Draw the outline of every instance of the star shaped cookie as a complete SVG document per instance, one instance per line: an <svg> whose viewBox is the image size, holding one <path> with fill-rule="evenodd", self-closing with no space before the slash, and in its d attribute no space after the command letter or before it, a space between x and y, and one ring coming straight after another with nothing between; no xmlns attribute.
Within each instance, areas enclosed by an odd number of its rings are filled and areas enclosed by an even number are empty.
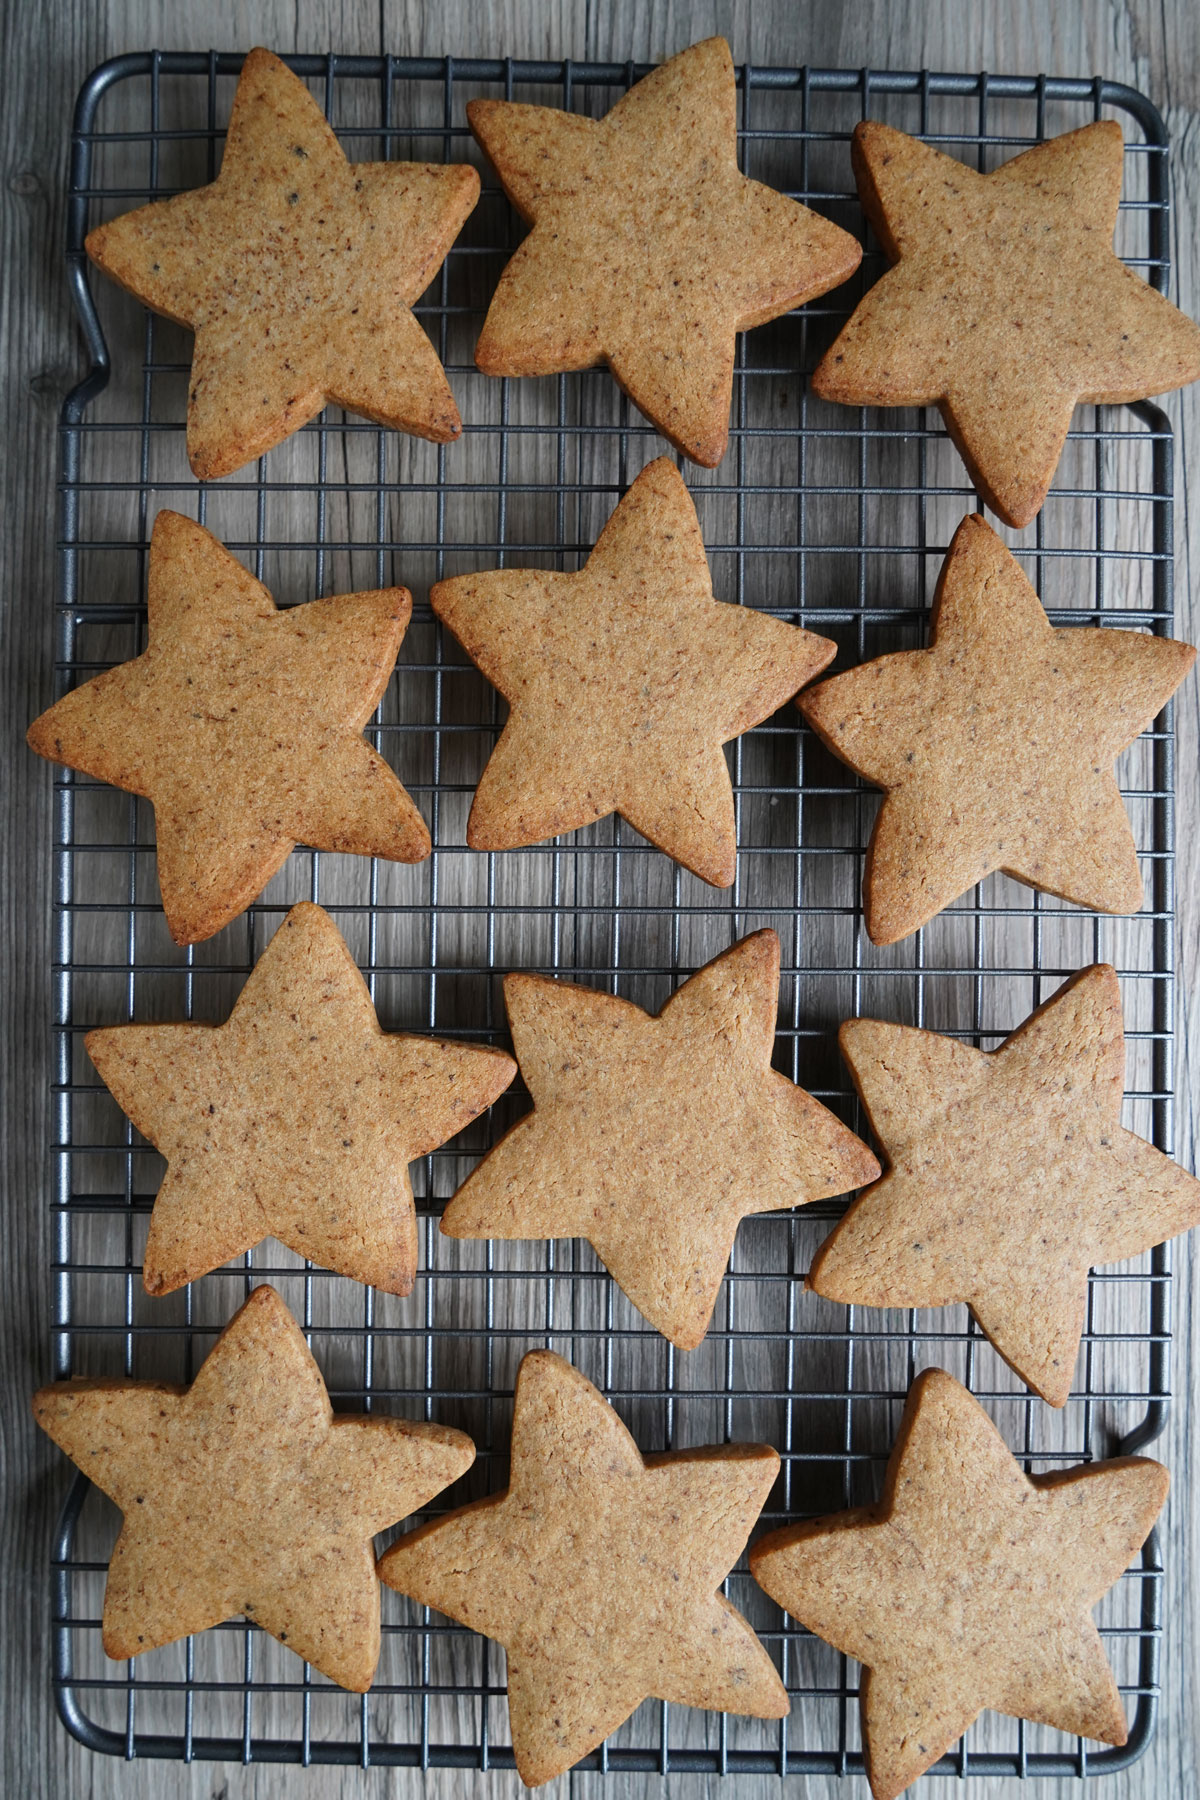
<svg viewBox="0 0 1200 1800"><path fill-rule="evenodd" d="M330 597L279 612L267 591L207 530L165 509L154 520L148 579L148 647L142 655L79 686L32 723L27 740L36 753L151 800L154 806L159 884L170 933L177 943L196 943L213 935L250 905L298 843L413 863L430 854L429 830L389 765L360 735L387 686L411 611L411 597L402 587Z"/></svg>
<svg viewBox="0 0 1200 1800"><path fill-rule="evenodd" d="M469 846L491 852L536 843L619 812L649 840L714 886L730 886L735 879L737 850L733 791L722 745L767 718L826 666L836 652L835 643L754 610L716 601L695 509L678 469L665 457L646 466L613 513L581 572L504 569L439 581L430 592L431 606L510 705L509 719L477 789L466 832Z"/></svg>
<svg viewBox="0 0 1200 1800"><path fill-rule="evenodd" d="M838 1040L874 1129L889 1159L888 1174L858 1198L814 1258L809 1285L831 1300L887 1307L925 1307L968 1301L988 1338L1020 1376L1051 1405L1062 1406L1068 1396L1085 1318L1088 1267L1133 1257L1200 1222L1200 1183L1145 1140L1121 1127L1125 1058L1120 989L1114 968L1098 964L1077 975L992 1053L934 1033L863 1018L843 1023Z"/></svg>
<svg viewBox="0 0 1200 1800"><path fill-rule="evenodd" d="M868 120L856 126L851 156L864 210L893 267L868 292L813 375L813 388L824 398L852 405L910 406L936 404L979 492L1009 526L1024 527L1039 513L1050 487L1077 402L1128 403L1200 379L1200 329L1116 256L1112 248L1122 184L1123 138L1117 122L1098 122L1036 146L986 176L889 126Z"/></svg>
<svg viewBox="0 0 1200 1800"><path fill-rule="evenodd" d="M549 1781L596 1747L647 1698L764 1718L786 1716L789 1701L773 1664L747 1622L720 1592L774 1483L780 1458L769 1446L730 1443L642 1458L633 1439L602 1395L577 1370L549 1351L533 1351L521 1362L515 1399L509 1488L400 1538L380 1559L379 1574L393 1588L500 1642L506 1650L512 1744L518 1772L529 1787Z"/></svg>
<svg viewBox="0 0 1200 1800"><path fill-rule="evenodd" d="M607 364L623 389L676 449L705 466L716 466L727 446L736 334L780 315L846 281L861 261L861 247L848 233L789 198L739 173L736 84L728 43L713 37L686 50L639 81L602 120L530 105L480 99L467 104L468 120L517 211L533 228L503 272L477 345L476 365L491 375L541 375Z"/></svg>
<svg viewBox="0 0 1200 1800"><path fill-rule="evenodd" d="M1128 1739L1124 1707L1090 1611L1123 1573L1147 1537L1166 1498L1169 1474L1156 1462L1130 1456L1027 1477L976 1400L948 1374L933 1368L917 1377L908 1397L879 1504L783 1528L762 1538L751 1553L752 1573L773 1599L810 1630L864 1665L861 1700L866 1765L874 1800L892 1800L942 1755L986 1708L1120 1746Z"/></svg>
<svg viewBox="0 0 1200 1800"><path fill-rule="evenodd" d="M441 1230L459 1238L586 1238L631 1301L652 1325L683 1350L698 1346L708 1328L740 1220L751 1213L788 1208L849 1191L877 1176L880 1167L866 1147L822 1105L772 1067L781 954L776 933L765 929L742 940L679 987L656 1018L620 998L564 982L521 973L505 978L505 1000L518 1061L535 1106L486 1157L445 1209Z"/></svg>
<svg viewBox="0 0 1200 1800"><path fill-rule="evenodd" d="M329 400L398 430L443 443L460 435L461 421L441 363L410 307L430 284L479 195L479 178L470 166L409 163L349 163L308 87L275 56L261 47L246 57L236 92L219 176L212 184L127 213L91 231L85 243L91 260L145 305L196 332L186 425L189 462L201 480L224 476L267 451L308 422Z"/></svg>
<svg viewBox="0 0 1200 1800"><path fill-rule="evenodd" d="M155 1201L143 1261L143 1283L151 1294L167 1294L248 1250L270 1235L316 1263L393 1294L410 1293L417 1268L417 1226L408 1165L463 1129L511 1083L517 1064L499 1050L430 1038L383 1033L361 975L332 919L316 904L293 908L257 963L225 1025L170 1024L130 1025L89 1032L84 1044L99 1073L136 1128L162 1152L170 1165Z"/></svg>
<svg viewBox="0 0 1200 1800"><path fill-rule="evenodd" d="M869 845L864 884L865 923L872 942L883 946L905 938L995 870L1091 910L1116 913L1137 911L1143 903L1143 886L1132 832L1113 771L1114 759L1152 722L1196 660L1192 646L1139 631L1080 627L1052 628L1037 595L1014 558L980 516L971 514L958 527L939 578L928 649L884 656L812 687L797 704L827 746L856 772L886 790Z"/></svg>
<svg viewBox="0 0 1200 1800"><path fill-rule="evenodd" d="M45 1387L33 1399L36 1422L119 1507L125 1518L108 1570L103 1619L103 1649L114 1659L130 1658L243 1613L339 1685L365 1692L373 1678L380 1648L380 1605L372 1537L426 1504L471 1466L475 1451L469 1436L446 1427L375 1416L334 1416L321 1374L284 1302L270 1286L258 1286L222 1333L191 1386L115 1380L76 1380Z"/></svg>

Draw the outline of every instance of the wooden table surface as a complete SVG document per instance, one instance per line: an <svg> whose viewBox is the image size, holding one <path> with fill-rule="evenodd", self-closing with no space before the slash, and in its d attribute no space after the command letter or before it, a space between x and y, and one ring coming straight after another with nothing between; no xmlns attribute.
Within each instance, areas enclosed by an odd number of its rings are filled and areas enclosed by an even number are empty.
<svg viewBox="0 0 1200 1800"><path fill-rule="evenodd" d="M3 1610L2 1789L15 1800L154 1798L377 1794L515 1795L516 1776L192 1765L132 1765L88 1756L58 1724L50 1700L47 1571L50 1526L64 1486L61 1462L30 1425L27 1396L48 1371L50 779L21 742L27 720L51 698L57 409L83 363L61 261L68 117L83 75L116 52L151 47L414 53L656 61L715 31L728 36L736 62L1103 75L1142 88L1165 114L1173 146L1172 298L1200 317L1200 9L1190 0L1026 0L1022 6L954 0L809 0L700 0L691 7L662 0L441 0L428 8L398 0L109 0L103 5L45 7L6 0L8 86L3 117L2 373L6 440L0 622L6 756L4 851L11 896L1 915L4 1041L1 1377L4 1389L0 1580ZM1196 1414L1200 1351L1191 1318L1193 1259L1190 1245L1177 1253L1172 1425L1155 1450L1171 1467L1174 1487L1164 1533L1167 1569L1162 1718L1149 1753L1129 1771L1092 1784L1112 1800L1181 1800L1200 1791L1197 1744L1200 1505L1193 1479L1189 1428ZM1177 1150L1195 1167L1195 1061L1200 1052L1200 1010L1193 1003L1200 935L1200 683L1190 682L1177 702L1179 974ZM1200 389L1165 402L1178 433L1176 532L1177 634L1196 641L1200 506L1189 504L1187 462L1192 449L1192 491L1200 481ZM603 1800L659 1793L659 1777L578 1775L546 1791ZM979 1784L990 1796L1079 1794L1076 1781ZM788 1788L822 1799L867 1793L865 1783L793 1779ZM755 1800L779 1790L776 1778L730 1778L720 1793ZM718 1793L716 1779L676 1775L669 1784L678 1794ZM913 1794L947 1791L929 1778Z"/></svg>

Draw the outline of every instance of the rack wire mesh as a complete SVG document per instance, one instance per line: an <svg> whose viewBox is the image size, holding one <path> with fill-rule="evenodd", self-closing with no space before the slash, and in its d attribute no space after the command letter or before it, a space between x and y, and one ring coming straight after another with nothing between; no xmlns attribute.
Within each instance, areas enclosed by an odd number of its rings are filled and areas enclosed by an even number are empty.
<svg viewBox="0 0 1200 1800"><path fill-rule="evenodd" d="M426 864L407 867L298 851L244 918L192 950L171 945L159 910L149 806L67 772L56 774L54 1372L188 1379L249 1286L269 1277L301 1318L337 1405L437 1418L470 1431L481 1454L447 1505L503 1483L515 1366L530 1346L555 1347L603 1387L648 1452L735 1436L774 1442L784 1465L763 1524L874 1498L906 1389L918 1368L937 1362L968 1382L1030 1470L1141 1446L1161 1431L1167 1408L1169 1265L1166 1249L1093 1274L1075 1391L1057 1414L1027 1395L960 1308L918 1313L844 1309L805 1291L806 1267L837 1206L747 1220L707 1340L683 1356L640 1321L584 1244L458 1244L438 1236L438 1211L482 1150L527 1104L520 1094L414 1170L422 1232L421 1272L411 1298L379 1296L269 1244L170 1299L147 1299L138 1278L150 1204L163 1166L102 1089L81 1048L86 1028L139 1018L221 1019L289 903L319 898L348 937L386 1026L505 1042L499 979L511 967L583 979L656 1009L683 976L750 929L773 924L785 954L776 1065L863 1129L833 1038L842 1017L874 1013L993 1045L1072 971L1102 957L1120 969L1130 1045L1126 1123L1172 1149L1172 736L1165 714L1119 767L1146 880L1146 907L1133 920L1098 919L995 876L908 942L880 951L865 939L858 896L875 799L786 710L731 747L740 850L734 889L710 890L613 819L546 846L496 856L465 850L465 811L499 722L496 697L433 620L426 597L434 578L501 562L577 568L622 491L662 444L602 371L534 382L486 381L471 362L475 333L516 229L494 181L418 310L449 371L465 422L461 442L435 448L332 410L250 470L205 487L189 475L182 440L190 340L87 273L83 236L100 218L214 176L240 56L145 53L104 64L82 88L72 138L67 265L91 360L63 420L59 689L142 649L148 532L160 503L194 513L266 581L282 604L398 579L417 597L398 670L371 731L425 809L435 848ZM687 469L720 595L837 637L845 664L920 642L944 547L974 495L934 413L841 410L818 401L805 376L882 261L868 241L860 280L739 342L731 449L717 471ZM126 1756L511 1768L501 1652L385 1590L384 1650L372 1693L350 1697L242 1621L118 1666L102 1656L98 1623L115 1511L78 1477L59 1524L53 1568L55 1683L61 1716L85 1745ZM861 233L846 145L858 117L884 117L986 170L1034 141L1099 117L1119 117L1128 143L1118 248L1161 290L1168 282L1166 141L1160 117L1140 94L1103 81L753 67L739 73L741 165ZM1161 411L1081 408L1051 497L1033 528L1007 535L1057 623L1135 625L1171 632L1171 438ZM741 1566L728 1587L780 1660L794 1710L780 1725L646 1703L586 1765L609 1770L847 1772L861 1769L854 1666L781 1616ZM351 158L474 159L464 101L490 94L602 113L645 70L629 65L298 56ZM1155 1538L1099 1614L1132 1718L1129 1744L1117 1751L988 1714L938 1767L955 1773L1098 1774L1136 1758L1155 1726L1161 1569Z"/></svg>

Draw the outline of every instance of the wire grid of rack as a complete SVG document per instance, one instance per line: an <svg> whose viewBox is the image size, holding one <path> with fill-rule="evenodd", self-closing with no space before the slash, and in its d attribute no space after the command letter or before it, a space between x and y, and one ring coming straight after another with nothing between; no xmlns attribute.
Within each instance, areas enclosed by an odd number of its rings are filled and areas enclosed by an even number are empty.
<svg viewBox="0 0 1200 1800"><path fill-rule="evenodd" d="M68 267L91 363L62 420L61 689L142 649L148 532L160 504L195 514L270 584L280 604L398 579L415 591L414 620L372 732L431 821L433 857L413 868L298 851L247 915L204 946L172 946L158 907L150 807L64 771L56 775L55 1371L188 1379L250 1285L271 1278L300 1317L337 1405L432 1417L470 1430L481 1453L442 1507L502 1485L516 1363L535 1344L555 1347L603 1387L648 1452L733 1436L774 1442L784 1460L763 1524L874 1498L908 1383L930 1361L967 1381L1031 1471L1151 1442L1167 1406L1169 1263L1166 1249L1093 1275L1076 1391L1060 1413L1029 1397L960 1309L888 1313L838 1307L806 1292L803 1276L837 1205L745 1221L706 1343L683 1356L643 1324L584 1244L454 1244L436 1232L439 1209L485 1146L528 1104L519 1091L416 1170L422 1268L411 1298L376 1295L268 1245L164 1301L143 1295L138 1267L161 1161L122 1118L82 1053L84 1030L133 1018L222 1019L289 903L319 898L347 936L387 1027L506 1042L498 981L514 966L582 979L656 1009L683 976L750 929L773 924L784 944L777 1065L863 1129L833 1038L841 1017L872 1012L993 1045L1077 967L1104 957L1120 969L1130 1047L1126 1122L1172 1149L1172 742L1165 714L1119 769L1146 877L1146 906L1134 920L1096 919L995 876L907 943L877 951L862 932L860 877L876 797L830 757L789 708L730 748L738 811L739 877L731 892L710 890L613 819L544 847L486 857L464 849L468 800L500 723L496 697L433 621L426 596L433 578L499 563L578 568L619 495L662 444L602 371L537 382L485 381L470 358L482 312L517 232L494 180L419 310L449 371L465 422L463 440L445 448L410 441L333 410L252 468L205 488L189 475L182 444L190 340L88 275L82 238L100 218L214 176L240 56L147 53L105 64L82 88L71 147ZM717 471L687 470L721 598L766 609L838 639L838 665L921 642L940 556L973 496L935 413L839 410L810 395L805 376L882 262L869 242L859 281L739 341L731 448ZM80 1476L59 1522L53 1571L56 1694L64 1721L90 1747L124 1756L511 1767L501 1652L385 1590L384 1648L373 1692L350 1697L240 1620L120 1666L102 1657L98 1620L116 1513ZM758 68L739 72L741 165L863 234L850 177L847 137L860 116L883 117L986 169L1043 137L1104 116L1122 120L1128 149L1118 248L1162 290L1167 285L1166 140L1157 112L1134 91L1098 81ZM1056 622L1172 627L1171 438L1164 414L1147 406L1080 412L1049 503L1029 532L1008 535ZM778 1657L794 1702L790 1720L769 1724L647 1703L584 1765L614 1770L844 1772L862 1768L853 1665L782 1617L741 1566L727 1587ZM491 94L602 113L645 70L629 65L297 57L352 158L473 156L464 101ZM1099 1617L1132 1717L1129 1744L1105 1750L990 1714L937 1767L957 1773L1096 1773L1127 1764L1149 1742L1156 1710L1161 1569L1154 1537Z"/></svg>

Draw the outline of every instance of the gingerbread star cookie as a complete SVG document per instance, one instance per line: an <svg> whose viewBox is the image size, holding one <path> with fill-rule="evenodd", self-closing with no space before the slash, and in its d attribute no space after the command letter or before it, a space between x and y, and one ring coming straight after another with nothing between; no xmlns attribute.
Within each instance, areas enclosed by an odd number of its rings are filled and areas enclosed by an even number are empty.
<svg viewBox="0 0 1200 1800"><path fill-rule="evenodd" d="M1034 147L986 176L889 126L866 120L853 132L852 160L864 210L893 266L867 294L813 375L813 388L825 398L851 405L910 406L936 404L978 490L1008 525L1025 527L1045 502L1077 402L1128 403L1200 379L1200 329L1116 256L1112 248L1122 184L1122 128L1113 121L1095 123Z"/></svg>
<svg viewBox="0 0 1200 1800"><path fill-rule="evenodd" d="M749 935L679 987L656 1018L621 998L525 973L505 978L505 1000L518 1061L535 1105L483 1161L446 1207L441 1229L454 1238L586 1238L637 1309L681 1350L695 1348L706 1334L740 1220L751 1213L788 1208L849 1191L877 1176L880 1167L866 1147L821 1104L773 1068L781 951L773 930Z"/></svg>
<svg viewBox="0 0 1200 1800"><path fill-rule="evenodd" d="M767 718L828 664L837 647L830 641L762 613L715 600L695 507L675 466L663 457L644 469L610 518L583 570L576 573L503 569L441 581L430 592L433 609L510 704L509 719L476 791L466 839L477 850L501 850L539 842L618 812L659 848L715 886L730 886L735 879L737 850L733 791L722 745Z"/></svg>
<svg viewBox="0 0 1200 1800"><path fill-rule="evenodd" d="M233 105L220 172L213 184L126 213L90 232L85 245L91 260L148 307L196 332L186 425L189 461L201 480L226 475L275 446L333 401L385 425L442 443L461 434L460 418L440 361L410 307L434 278L479 193L479 178L472 167L401 163L348 163L320 108L303 82L264 48L246 56Z"/></svg>
<svg viewBox="0 0 1200 1800"><path fill-rule="evenodd" d="M526 1785L536 1786L567 1770L608 1736L647 1698L765 1718L784 1717L789 1701L773 1664L747 1622L720 1592L774 1483L780 1459L768 1445L724 1444L644 1458L611 1406L585 1378L552 1352L535 1350L521 1362L515 1399L509 1488L400 1538L380 1559L379 1574L393 1588L500 1642L507 1652L510 1725L516 1766Z"/></svg>
<svg viewBox="0 0 1200 1800"><path fill-rule="evenodd" d="M1051 1405L1062 1406L1068 1395L1085 1318L1088 1267L1131 1258L1200 1221L1200 1183L1153 1146L1121 1126L1125 1058L1120 989L1114 968L1100 964L1079 973L991 1054L935 1033L868 1019L847 1021L838 1033L840 1046L889 1163L888 1174L858 1198L814 1259L809 1283L816 1292L840 1302L890 1307L924 1307L968 1301L988 1338L1020 1376Z"/></svg>
<svg viewBox="0 0 1200 1800"><path fill-rule="evenodd" d="M411 597L402 587L337 596L278 612L268 591L206 530L178 514L161 510L154 523L148 577L148 647L142 655L81 685L40 716L28 730L28 743L38 754L150 799L154 806L159 884L170 933L178 944L206 940L246 909L299 843L412 863L430 854L430 833L390 766L360 735L387 686L411 610Z"/></svg>
<svg viewBox="0 0 1200 1800"><path fill-rule="evenodd" d="M872 942L885 946L909 935L995 870L1089 909L1114 913L1138 911L1144 898L1134 839L1113 771L1114 760L1153 720L1191 668L1197 654L1190 645L1137 631L1080 627L1052 628L1037 595L1014 558L980 516L971 515L958 528L939 577L928 649L887 655L816 685L798 700L805 716L835 755L886 792L869 844L864 885L865 923Z"/></svg>
<svg viewBox="0 0 1200 1800"><path fill-rule="evenodd" d="M334 923L318 905L302 904L292 909L256 965L225 1025L165 1024L123 1026L89 1032L84 1043L103 1080L135 1125L167 1158L168 1169L154 1205L143 1261L144 1286L152 1294L168 1293L273 1236L306 1258L369 1285L403 1296L412 1290L417 1264L417 1227L408 1165L463 1129L508 1086L517 1070L511 1058L496 1049L382 1031L364 981Z"/></svg>
<svg viewBox="0 0 1200 1800"><path fill-rule="evenodd" d="M365 1692L373 1678L380 1649L380 1600L372 1537L427 1503L471 1466L475 1449L467 1435L447 1427L375 1416L334 1416L323 1380L297 1325L274 1289L259 1285L222 1333L190 1388L147 1381L76 1380L45 1387L33 1398L37 1423L119 1507L125 1518L109 1567L103 1614L103 1647L114 1660L135 1656L243 1613L343 1688Z"/></svg>
<svg viewBox="0 0 1200 1800"><path fill-rule="evenodd" d="M503 272L477 345L476 365L488 375L540 375L607 364L622 387L676 449L705 466L716 466L727 446L736 336L847 281L862 259L860 245L848 233L778 192L743 176L738 169L736 84L729 46L714 37L686 50L645 77L602 119L510 102L479 100L468 103L468 120L517 211L533 228Z"/></svg>
<svg viewBox="0 0 1200 1800"><path fill-rule="evenodd" d="M1156 1462L1129 1456L1027 1477L976 1400L948 1374L935 1369L920 1374L910 1390L879 1504L783 1528L761 1539L750 1555L755 1579L801 1624L864 1665L861 1700L866 1767L875 1800L892 1800L941 1756L986 1708L1120 1746L1128 1739L1123 1703L1090 1611L1132 1562L1165 1502L1169 1474Z"/></svg>

